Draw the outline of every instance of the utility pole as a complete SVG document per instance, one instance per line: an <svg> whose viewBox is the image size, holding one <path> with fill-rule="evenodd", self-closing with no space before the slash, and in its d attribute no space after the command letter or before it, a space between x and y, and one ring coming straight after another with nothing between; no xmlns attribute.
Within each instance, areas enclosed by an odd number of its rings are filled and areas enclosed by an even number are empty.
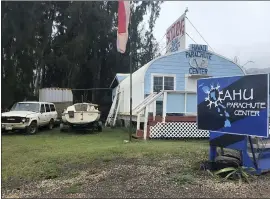
<svg viewBox="0 0 270 199"><path fill-rule="evenodd" d="M131 21L132 13L131 11L133 10L130 10L130 23L129 28L130 46L129 45L130 51L129 69L130 71L130 117L129 132L129 141L133 140L132 139L132 47L131 42L132 44L131 37L132 39L131 34Z"/></svg>

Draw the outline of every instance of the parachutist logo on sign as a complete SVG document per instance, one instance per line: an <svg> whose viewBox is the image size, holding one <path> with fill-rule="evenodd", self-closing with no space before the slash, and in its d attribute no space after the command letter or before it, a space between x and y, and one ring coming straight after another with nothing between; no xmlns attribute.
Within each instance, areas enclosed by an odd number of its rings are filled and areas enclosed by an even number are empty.
<svg viewBox="0 0 270 199"><path fill-rule="evenodd" d="M229 119L230 115L229 114L226 110L226 107L221 103L225 100L221 98L221 96L223 93L223 91L219 91L220 86L218 83L216 87L215 88L212 84L210 89L208 86L203 86L202 89L205 94L207 94L207 97L204 99L210 103L206 106L208 106L210 110L211 109L213 104L215 109L216 107L217 112L219 113L220 117L225 117L224 127L231 127L231 123Z"/></svg>
<svg viewBox="0 0 270 199"><path fill-rule="evenodd" d="M205 98L205 101L209 101L209 104L206 106L209 106L210 109L213 103L214 104L216 108L221 102L222 104L222 99L220 97L221 94L223 94L223 91L219 91L220 86L218 84L215 88L212 84L211 87L211 89L205 92L209 95Z"/></svg>

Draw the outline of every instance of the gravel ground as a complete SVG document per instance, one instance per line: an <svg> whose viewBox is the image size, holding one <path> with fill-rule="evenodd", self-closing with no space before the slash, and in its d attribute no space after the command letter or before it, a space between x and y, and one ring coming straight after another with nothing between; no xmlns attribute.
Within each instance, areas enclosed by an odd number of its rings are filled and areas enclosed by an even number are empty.
<svg viewBox="0 0 270 199"><path fill-rule="evenodd" d="M204 198L238 198L242 197L257 198L270 198L270 174L260 176L250 184L231 182L219 182L214 180L205 172L190 168L188 164L179 159L171 158L167 157L166 159L116 159L109 162L103 162L97 163L80 170L76 176L67 178L57 179L53 179L27 183L20 186L2 190L2 198L93 198L170 198L185 198L189 197Z"/></svg>

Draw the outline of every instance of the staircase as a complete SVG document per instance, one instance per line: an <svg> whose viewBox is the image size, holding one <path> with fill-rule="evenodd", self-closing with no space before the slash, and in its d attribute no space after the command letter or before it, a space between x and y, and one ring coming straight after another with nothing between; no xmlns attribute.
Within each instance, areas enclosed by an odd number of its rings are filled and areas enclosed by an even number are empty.
<svg viewBox="0 0 270 199"><path fill-rule="evenodd" d="M120 91L120 86L118 86L116 90L116 94L115 96L110 110L106 121L105 126L115 126L115 124L117 116L119 109L120 101L122 98L122 93Z"/></svg>
<svg viewBox="0 0 270 199"><path fill-rule="evenodd" d="M158 93L153 93L148 96L148 97L144 99L145 100L141 102L143 103L140 103L135 109L134 107L134 112L138 114L139 113L144 109L145 109L147 105L151 105L154 101L162 95L163 95L164 91L162 91ZM144 113L147 114L149 113Z"/></svg>
<svg viewBox="0 0 270 199"><path fill-rule="evenodd" d="M141 103L132 110L133 113L137 113L139 109L140 109L148 103L153 97L157 95L157 93L155 92L153 93L152 93L145 98Z"/></svg>
<svg viewBox="0 0 270 199"><path fill-rule="evenodd" d="M165 93L162 91L158 93L153 93L151 94L147 97L135 108L133 110L137 115L137 124L140 117L141 112L144 111L144 127L142 131L140 128L140 126L137 126L136 136L138 137L142 137L143 136L145 140L148 136L149 138L150 129L150 125L148 125L149 121L148 117L149 111L149 106L158 98Z"/></svg>

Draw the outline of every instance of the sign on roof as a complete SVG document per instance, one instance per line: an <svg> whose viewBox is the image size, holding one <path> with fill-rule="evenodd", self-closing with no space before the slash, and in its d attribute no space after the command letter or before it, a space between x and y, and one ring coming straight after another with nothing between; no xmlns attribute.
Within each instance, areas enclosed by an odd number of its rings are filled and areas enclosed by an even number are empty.
<svg viewBox="0 0 270 199"><path fill-rule="evenodd" d="M198 129L214 131L224 133L255 136L264 137L268 137L269 125L269 74L260 74L258 75L236 76L232 77L212 78L199 79L197 83L197 121Z"/></svg>
<svg viewBox="0 0 270 199"><path fill-rule="evenodd" d="M189 47L189 51L186 51L186 58L189 59L189 66L190 64L189 73L192 74L196 74L207 75L208 71L208 61L210 61L212 56L212 55L208 50L208 46L206 45L191 44Z"/></svg>
<svg viewBox="0 0 270 199"><path fill-rule="evenodd" d="M185 14L184 14L180 17L167 29L166 34L166 52L173 52L186 49L185 48L185 38L186 34L185 27Z"/></svg>

